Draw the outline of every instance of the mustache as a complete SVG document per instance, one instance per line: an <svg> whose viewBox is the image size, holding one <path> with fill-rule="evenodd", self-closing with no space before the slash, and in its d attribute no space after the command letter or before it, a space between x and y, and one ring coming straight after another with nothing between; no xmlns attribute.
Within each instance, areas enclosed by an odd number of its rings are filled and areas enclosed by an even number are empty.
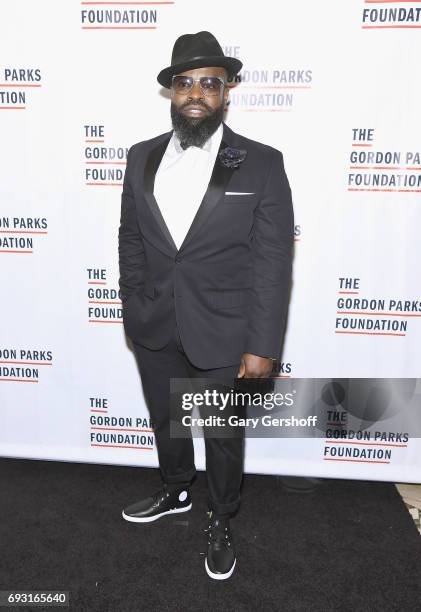
<svg viewBox="0 0 421 612"><path fill-rule="evenodd" d="M190 100L192 101L188 101L179 107L180 111L187 107L202 107L209 111L211 113L213 109L211 107L201 100Z"/></svg>

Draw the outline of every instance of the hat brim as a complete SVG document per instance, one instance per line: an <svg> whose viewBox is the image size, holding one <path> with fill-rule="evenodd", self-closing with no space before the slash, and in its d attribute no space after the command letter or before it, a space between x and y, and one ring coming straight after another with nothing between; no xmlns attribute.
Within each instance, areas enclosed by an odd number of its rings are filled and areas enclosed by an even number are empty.
<svg viewBox="0 0 421 612"><path fill-rule="evenodd" d="M160 71L157 77L158 82L165 88L171 88L172 76L196 68L215 66L225 68L227 71L229 79L240 71L243 65L241 61L236 58L221 56L206 56L208 57L194 59L178 64L170 66Z"/></svg>

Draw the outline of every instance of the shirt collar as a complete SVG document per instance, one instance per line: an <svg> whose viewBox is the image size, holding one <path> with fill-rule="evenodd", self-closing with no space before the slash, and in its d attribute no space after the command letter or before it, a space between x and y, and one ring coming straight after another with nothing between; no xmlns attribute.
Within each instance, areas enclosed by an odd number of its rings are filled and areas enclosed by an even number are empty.
<svg viewBox="0 0 421 612"><path fill-rule="evenodd" d="M221 122L216 131L206 141L202 147L193 147L199 150L205 151L209 153L213 152L219 148L220 143L222 139L223 131L223 126ZM175 131L174 130L172 138L174 148L177 153L180 154L187 151L181 147L180 140Z"/></svg>

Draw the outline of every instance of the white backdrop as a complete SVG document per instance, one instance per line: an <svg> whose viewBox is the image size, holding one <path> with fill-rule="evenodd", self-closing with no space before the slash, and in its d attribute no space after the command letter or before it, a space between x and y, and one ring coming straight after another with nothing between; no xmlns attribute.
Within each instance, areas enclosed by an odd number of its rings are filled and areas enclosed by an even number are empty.
<svg viewBox="0 0 421 612"><path fill-rule="evenodd" d="M0 10L0 190L0 285L2 289L0 346L1 454L5 456L156 466L157 459L134 357L124 337L118 293L118 232L122 178L128 146L171 129L168 97L156 81L158 71L169 64L174 40L183 33L210 29L227 53L243 60L242 82L230 92L231 104L225 120L234 130L282 150L293 195L296 223L296 246L293 289L283 360L283 375L294 377L419 377L421 360L420 227L421 218L420 25L417 2L395 3L363 0L241 3L216 0L203 11L191 0L145 4L40 0L4 3ZM326 440L247 440L246 471L420 482L421 440L412 438L404 446L388 445L392 453L389 462L325 460ZM195 440L197 468L204 469L203 440ZM106 430L94 420L109 416Z"/></svg>

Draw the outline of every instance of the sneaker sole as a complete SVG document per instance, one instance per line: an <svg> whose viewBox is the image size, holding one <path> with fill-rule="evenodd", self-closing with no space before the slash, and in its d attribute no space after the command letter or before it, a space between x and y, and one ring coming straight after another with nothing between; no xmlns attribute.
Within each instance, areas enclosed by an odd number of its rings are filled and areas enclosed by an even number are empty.
<svg viewBox="0 0 421 612"><path fill-rule="evenodd" d="M212 572L211 571L208 566L207 561L207 557L205 560L205 568L208 575L210 577L217 580L223 580L229 578L232 574L234 570L236 563L236 557L233 564L233 565L229 571L230 572L228 572L224 574L216 574Z"/></svg>
<svg viewBox="0 0 421 612"><path fill-rule="evenodd" d="M124 509L122 512L122 516L126 521L133 522L151 522L156 520L163 516L175 513L179 513L189 511L192 507L192 503L185 507L172 509L158 514L150 517L135 517L125 514Z"/></svg>

